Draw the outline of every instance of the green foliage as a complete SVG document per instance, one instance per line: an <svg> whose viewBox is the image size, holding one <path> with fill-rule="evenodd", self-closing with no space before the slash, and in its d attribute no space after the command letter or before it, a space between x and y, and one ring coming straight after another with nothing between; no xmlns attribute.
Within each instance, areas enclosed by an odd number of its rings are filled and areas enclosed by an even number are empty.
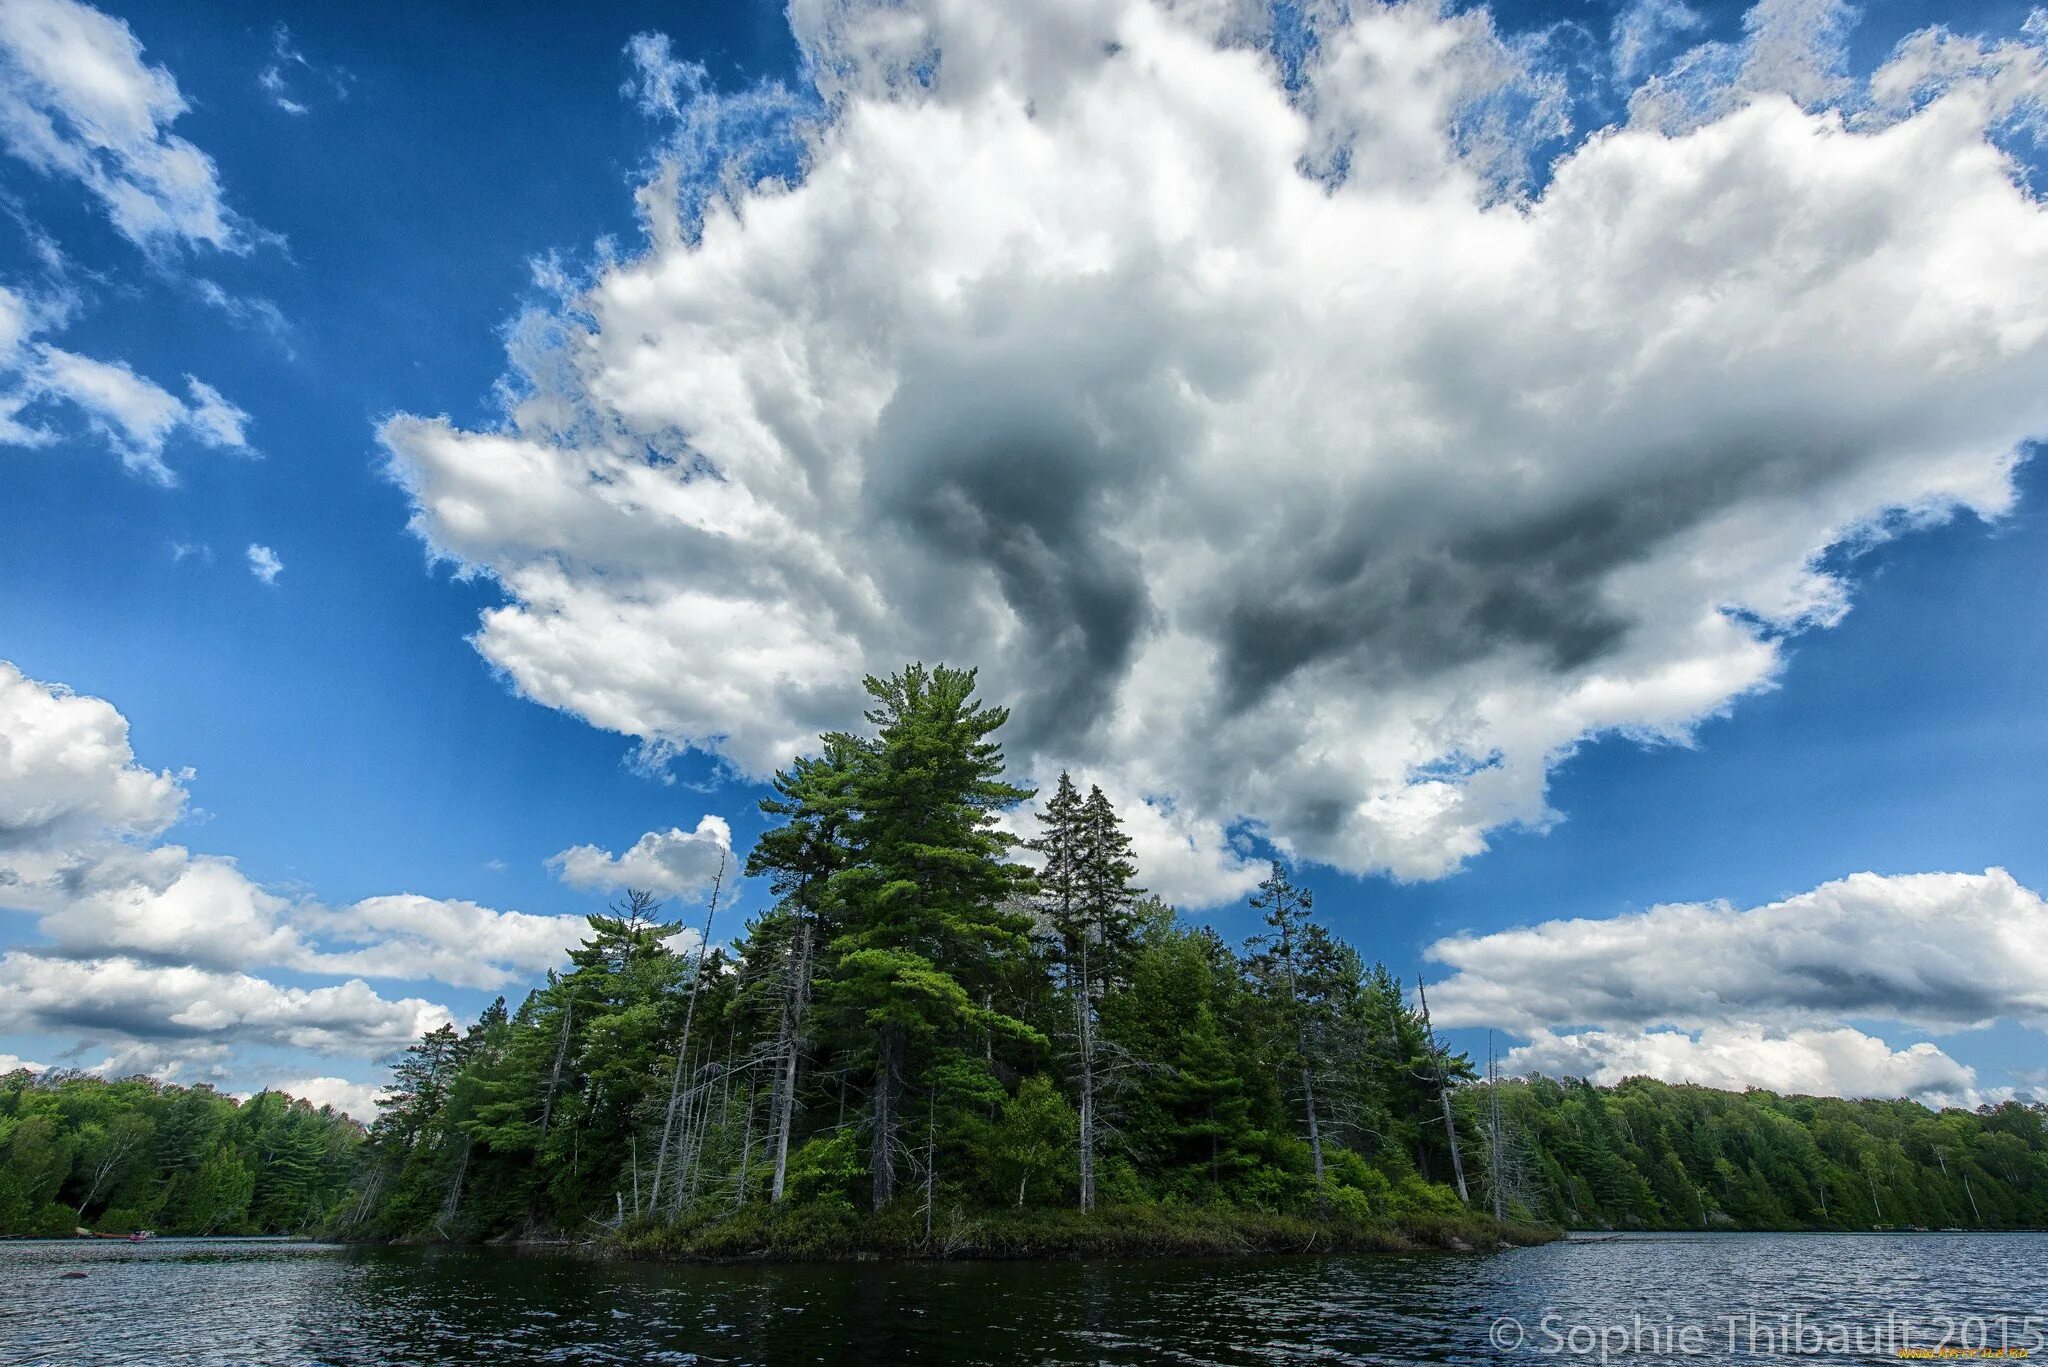
<svg viewBox="0 0 2048 1367"><path fill-rule="evenodd" d="M165 1234L245 1234L301 1232L320 1228L350 1190L364 1131L347 1116L269 1091L241 1103L206 1086L180 1087L138 1077L113 1082L77 1073L17 1071L0 1080L0 1235L54 1237L82 1228L121 1233L146 1228Z"/></svg>
<svg viewBox="0 0 2048 1367"><path fill-rule="evenodd" d="M2048 1223L2048 1109L2011 1102L1977 1111L1933 1111L1912 1102L1782 1096L1763 1090L1734 1093L1633 1078L1610 1090L1571 1080L1534 1079L1501 1084L1501 1108L1507 1133L1501 1180L1516 1209L1532 1218L1574 1227L1673 1229L1725 1228L1857 1230L1898 1227L2038 1228ZM1460 1095L1461 1108L1477 1133L1484 1088Z"/></svg>
<svg viewBox="0 0 2048 1367"><path fill-rule="evenodd" d="M704 959L675 952L652 897L634 892L513 1012L498 1003L471 1030L427 1035L402 1060L338 1223L360 1234L402 1237L604 1236L688 1255L1135 1251L1485 1243L1492 1229L1456 1196L1439 1079L1452 1083L1465 1166L1481 1202L1497 1180L1523 1218L1579 1222L1802 1224L1822 1202L1841 1227L1871 1224L1870 1190L1894 1223L1951 1223L1967 1177L1989 1223L2043 1222L2039 1113L1937 1116L1920 1108L1736 1097L1631 1083L1613 1092L1549 1081L1505 1090L1509 1151L1495 1162L1470 1061L1440 1049L1397 978L1312 918L1313 894L1277 863L1252 902L1266 926L1241 952L1142 893L1132 849L1106 796L1063 775L1038 811L1033 870L1016 863L1009 811L1032 794L1005 779L1002 708L978 700L973 671L918 666L868 681L867 731L829 734L777 776L761 810L772 822L745 862L770 896L733 945ZM248 1188L224 1161L165 1198L189 1220L282 1219L304 1205L301 1157L278 1150ZM222 1138L189 1118L157 1117L157 1143L174 1123L202 1160ZM48 1167L51 1134L21 1134L23 1181ZM65 1132L81 1152L103 1139L83 1129ZM1947 1161L1941 1181L1900 1175Z"/></svg>

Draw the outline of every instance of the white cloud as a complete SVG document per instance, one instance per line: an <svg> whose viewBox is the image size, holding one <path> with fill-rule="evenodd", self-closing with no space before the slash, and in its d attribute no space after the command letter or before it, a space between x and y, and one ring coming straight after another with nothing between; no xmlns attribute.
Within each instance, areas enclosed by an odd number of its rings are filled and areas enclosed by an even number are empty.
<svg viewBox="0 0 2048 1367"><path fill-rule="evenodd" d="M2048 903L1996 867L1982 874L1854 875L1800 895L1742 911L1723 903L1665 905L1605 919L1557 920L1522 929L1439 940L1428 953L1457 971L1432 991L1437 1020L1446 1025L1489 1025L1525 1030L1579 1025L1702 1028L1754 1022L1780 1027L1830 1025L1846 1019L1891 1020L1931 1029L1968 1027L2007 1017L2048 1030Z"/></svg>
<svg viewBox="0 0 2048 1367"><path fill-rule="evenodd" d="M361 946L352 950L331 948L303 959L303 966L376 977L439 981L459 986L495 989L563 964L567 954L588 932L588 921L580 915L542 916L515 911L497 911L466 900L400 894L371 897L333 910L302 903L292 911L294 925L325 940Z"/></svg>
<svg viewBox="0 0 2048 1367"><path fill-rule="evenodd" d="M1234 897L1248 875L1225 832L1260 831L1300 858L1420 879L1450 872L1503 825L1548 823L1547 770L1589 735L1670 739L1777 678L1785 634L1835 622L1849 597L1820 554L1954 514L2003 512L2019 445L2048 429L2048 219L1993 144L1985 75L1951 70L1914 109L1845 124L1837 5L1769 0L1726 52L1688 54L1630 125L1581 140L1533 191L1512 176L1528 143L1557 133L1560 87L1473 14L1414 3L1310 17L1319 39L1291 94L1272 55L1188 5L1092 0L1023 8L993 0L797 0L791 18L821 87L796 186L705 174L710 146L685 139L641 194L651 245L638 259L608 260L562 311L515 328L508 418L491 431L399 416L382 433L432 550L498 579L510 601L484 614L476 645L527 696L663 751L695 745L758 777L860 712L859 676L917 658L982 664L984 692L1017 707L1008 743L1021 768L1097 780L1179 864L1163 878L1191 905ZM642 98L685 111L705 92L646 81L664 66L640 53Z"/></svg>
<svg viewBox="0 0 2048 1367"><path fill-rule="evenodd" d="M34 348L24 372L21 395L24 402L64 400L75 406L93 432L100 436L130 470L168 487L176 478L163 459L164 448L172 435L182 432L206 447L248 450L245 429L248 416L209 385L187 376L191 403L181 400L153 381L137 374L124 363L100 361L45 344Z"/></svg>
<svg viewBox="0 0 2048 1367"><path fill-rule="evenodd" d="M309 64L296 46L287 27L280 23L273 31L272 40L273 61L263 69L258 78L259 85L271 98L274 105L288 114L301 117L309 112L308 107L293 97L288 70L295 67L305 67Z"/></svg>
<svg viewBox="0 0 2048 1367"><path fill-rule="evenodd" d="M1651 71L1653 60L1678 36L1697 29L1705 22L1699 13L1681 0L1637 0L1615 17L1612 49L1615 75L1623 82L1631 85Z"/></svg>
<svg viewBox="0 0 2048 1367"><path fill-rule="evenodd" d="M0 285L0 444L27 447L47 446L59 439L56 430L27 418L28 412L67 404L131 471L168 487L177 481L163 458L167 443L179 433L207 447L252 453L246 434L248 415L205 382L186 376L189 403L123 363L94 359L34 339L36 335L66 322L73 304L67 295L27 293Z"/></svg>
<svg viewBox="0 0 2048 1367"><path fill-rule="evenodd" d="M0 889L0 905L39 914L39 927L63 952L83 955L120 951L158 961L184 961L222 970L261 965L303 966L313 954L295 928L286 923L293 903L253 884L229 858L191 854L179 845L163 845L148 850L118 845L78 853L58 875L39 881L20 878Z"/></svg>
<svg viewBox="0 0 2048 1367"><path fill-rule="evenodd" d="M331 1107L365 1124L374 1121L378 1115L377 1098L389 1089L381 1085L360 1083L332 1076L318 1076L283 1080L273 1084L273 1089L305 1101L316 1107Z"/></svg>
<svg viewBox="0 0 2048 1367"><path fill-rule="evenodd" d="M337 100L346 100L353 80L351 73L341 67L319 68L306 58L288 27L280 22L272 32L272 60L259 71L257 82L276 108L293 117L302 117L309 113L311 96L305 93L301 81L323 87Z"/></svg>
<svg viewBox="0 0 2048 1367"><path fill-rule="evenodd" d="M274 584L285 566L271 548L253 543L247 547L246 555L251 573L265 584Z"/></svg>
<svg viewBox="0 0 2048 1367"><path fill-rule="evenodd" d="M0 1076L22 1069L32 1072L45 1071L46 1065L24 1059L12 1053L0 1052Z"/></svg>
<svg viewBox="0 0 2048 1367"><path fill-rule="evenodd" d="M547 861L565 883L596 890L636 888L671 896L695 897L704 893L720 870L727 867L731 850L730 828L723 818L707 814L692 833L674 827L665 832L646 832L628 851L616 856L594 845L578 845L562 851Z"/></svg>
<svg viewBox="0 0 2048 1367"><path fill-rule="evenodd" d="M215 973L267 967L494 988L557 966L588 929L584 918L494 910L469 901L404 894L372 897L333 907L305 895L281 896L248 877L231 858L146 842L180 818L187 796L180 777L136 764L125 718L107 702L25 678L14 666L0 661L0 907L36 915L39 928L60 952L83 958L115 954L153 963L184 963ZM704 839L728 840L723 821L711 816L698 829ZM668 852L678 872L687 867L682 852Z"/></svg>
<svg viewBox="0 0 2048 1367"><path fill-rule="evenodd" d="M232 859L165 845L146 850L119 845L79 854L54 877L0 881L0 905L39 915L38 927L61 951L79 955L120 952L160 962L187 962L222 971L266 967L497 988L558 965L589 929L582 916L540 916L488 908L470 901L405 894L377 896L338 906L272 893L245 875Z"/></svg>
<svg viewBox="0 0 2048 1367"><path fill-rule="evenodd" d="M0 958L0 1028L76 1034L88 1040L129 1040L216 1049L234 1044L302 1049L343 1056L375 1056L403 1046L451 1019L444 1008L417 998L386 1000L359 979L315 988L286 987L243 973L220 973L186 965L155 965L122 956L78 961L11 952Z"/></svg>
<svg viewBox="0 0 2048 1367"><path fill-rule="evenodd" d="M76 695L66 688L29 679L11 663L0 661L0 865L38 878L51 870L47 860L108 839L155 836L180 818L187 796L178 775L138 765L130 744L126 719L104 700Z"/></svg>
<svg viewBox="0 0 2048 1367"><path fill-rule="evenodd" d="M1597 1030L1565 1035L1539 1030L1530 1044L1511 1049L1503 1063L1508 1072L1580 1077L1605 1086L1634 1075L1735 1091L1754 1086L1785 1094L1916 1099L1932 1105L1974 1106L1980 1099L1975 1072L1926 1041L1895 1051L1882 1040L1851 1029L1799 1030L1774 1036L1754 1025L1718 1027L1691 1034L1677 1031L1621 1032Z"/></svg>
<svg viewBox="0 0 2048 1367"><path fill-rule="evenodd" d="M199 243L231 251L247 250L250 235L224 203L214 162L194 144L168 130L188 106L169 70L144 63L141 45L126 23L73 0L11 0L0 8L0 137L11 154L45 173L74 178L97 196L116 227L136 244Z"/></svg>

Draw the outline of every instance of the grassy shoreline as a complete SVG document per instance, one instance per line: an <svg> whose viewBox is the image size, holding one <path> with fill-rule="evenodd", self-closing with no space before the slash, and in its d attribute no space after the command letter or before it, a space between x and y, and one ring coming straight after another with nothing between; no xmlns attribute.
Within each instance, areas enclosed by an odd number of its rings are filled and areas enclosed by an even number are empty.
<svg viewBox="0 0 2048 1367"><path fill-rule="evenodd" d="M607 1241L609 1251L628 1258L685 1261L838 1261L888 1258L979 1261L1210 1257L1326 1253L1490 1252L1563 1238L1563 1230L1537 1225L1503 1224L1475 1215L1432 1219L1400 1225L1375 1225L1224 1209L1179 1209L1133 1206L1106 1208L1090 1214L1067 1210L953 1212L934 1220L929 1237L921 1213L894 1211L879 1217L829 1216L812 1209L750 1210L698 1223L629 1226Z"/></svg>

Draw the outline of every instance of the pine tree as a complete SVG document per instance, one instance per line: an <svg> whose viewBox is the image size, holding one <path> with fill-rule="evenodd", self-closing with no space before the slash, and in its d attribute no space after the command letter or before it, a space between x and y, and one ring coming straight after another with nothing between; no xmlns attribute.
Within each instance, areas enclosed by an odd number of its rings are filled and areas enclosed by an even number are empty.
<svg viewBox="0 0 2048 1367"><path fill-rule="evenodd" d="M848 831L851 863L832 878L834 897L845 909L845 923L833 946L838 957L827 990L841 1029L866 1040L870 1086L870 1180L872 1202L878 1210L894 1198L901 1096L915 1085L914 1070L966 1049L970 1027L1029 1043L1039 1037L1025 1022L979 1001L981 987L997 983L1002 958L1027 953L1030 920L1010 905L1029 874L1006 858L1016 841L996 824L996 814L1032 794L1003 780L1003 748L992 738L1009 712L974 699L974 671L912 665L887 680L868 678L865 686L877 705L865 715L877 732L872 741L837 740L855 760Z"/></svg>
<svg viewBox="0 0 2048 1367"><path fill-rule="evenodd" d="M1075 995L1080 1063L1080 1104L1077 1117L1079 1140L1079 1205L1083 1211L1093 1210L1096 1203L1096 1161L1100 1124L1101 1044L1098 1025L1099 1004L1128 958L1134 906L1143 889L1132 886L1137 870L1131 855L1131 843L1101 788L1093 786L1078 815L1077 877L1080 920L1068 941L1079 987Z"/></svg>
<svg viewBox="0 0 2048 1367"><path fill-rule="evenodd" d="M1274 992L1285 1032L1292 1038L1316 1188L1320 1202L1325 1191L1326 1169L1315 1084L1320 1059L1316 1044L1321 1016L1317 990L1328 936L1317 937L1312 919L1313 894L1294 885L1277 859L1249 902L1269 928L1269 934L1253 937L1248 943L1253 952L1252 966Z"/></svg>

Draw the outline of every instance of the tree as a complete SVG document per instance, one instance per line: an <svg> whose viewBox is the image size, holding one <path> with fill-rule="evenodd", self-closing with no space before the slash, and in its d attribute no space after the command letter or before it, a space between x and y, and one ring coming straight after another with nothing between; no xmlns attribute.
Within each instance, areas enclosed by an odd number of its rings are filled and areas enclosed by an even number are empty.
<svg viewBox="0 0 2048 1367"><path fill-rule="evenodd" d="M1098 1093L1101 1074L1100 1002L1115 979L1115 968L1128 954L1134 904L1143 890L1132 885L1137 872L1129 841L1107 797L1094 785L1084 802L1064 770L1053 795L1040 815L1041 834L1032 844L1044 861L1038 875L1040 910L1050 924L1073 1013L1077 1061L1078 1202L1083 1212L1096 1208L1096 1160L1101 1122Z"/></svg>
<svg viewBox="0 0 2048 1367"><path fill-rule="evenodd" d="M1028 873L1007 858L1016 840L996 824L996 815L1032 794L1003 780L1003 749L992 737L1008 719L1008 710L976 700L974 671L918 664L888 678L864 681L875 706L865 716L877 732L870 742L843 736L832 741L853 758L848 865L832 876L833 895L846 917L833 946L837 959L826 991L841 1029L865 1037L869 1062L871 1200L878 1210L894 1199L900 1100L913 1070L964 1046L970 1027L1028 1042L1038 1034L1022 1021L977 1000L979 988L996 983L1001 956L1026 953L1030 920L1011 906L1012 896L1028 885Z"/></svg>
<svg viewBox="0 0 2048 1367"><path fill-rule="evenodd" d="M1324 1192L1326 1169L1315 1087L1320 1052L1315 1048L1328 1017L1326 992L1335 956L1326 932L1312 922L1313 894L1294 885L1277 859L1249 901L1270 931L1249 941L1253 973L1265 981L1279 1005L1282 1024L1293 1044L1318 1200Z"/></svg>
<svg viewBox="0 0 2048 1367"><path fill-rule="evenodd" d="M770 1103L771 1201L781 1201L785 1195L791 1135L798 1110L799 1069L806 1045L819 945L832 934L832 879L850 863L847 829L851 814L857 762L864 750L846 736L827 736L820 757L801 757L774 778L774 795L758 804L765 815L782 818L782 824L764 833L747 859L746 875L768 877L776 909L750 927L744 954L753 983L767 984L776 1023Z"/></svg>

